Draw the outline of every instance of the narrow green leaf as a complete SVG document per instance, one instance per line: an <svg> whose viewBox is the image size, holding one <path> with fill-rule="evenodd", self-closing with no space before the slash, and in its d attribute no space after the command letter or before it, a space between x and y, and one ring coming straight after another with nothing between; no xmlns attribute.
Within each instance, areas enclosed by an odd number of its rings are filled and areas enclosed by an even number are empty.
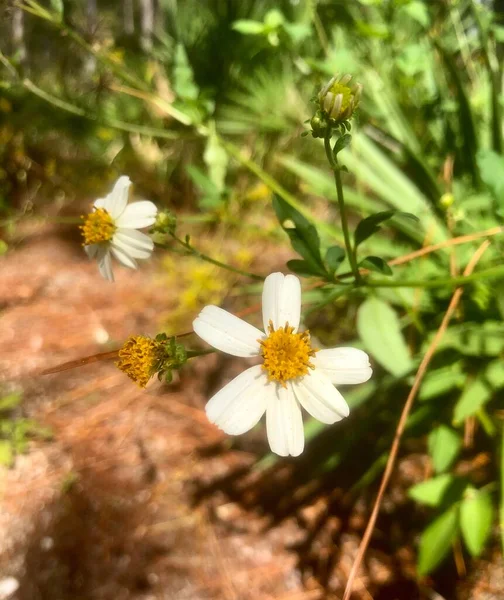
<svg viewBox="0 0 504 600"><path fill-rule="evenodd" d="M50 5L52 10L57 14L61 21L62 17L63 19L64 9L64 5L63 0L50 0Z"/></svg>
<svg viewBox="0 0 504 600"><path fill-rule="evenodd" d="M372 235L380 230L379 224L384 222L392 217L396 212L394 209L377 213L361 220L356 227L354 235L355 245L356 247Z"/></svg>
<svg viewBox="0 0 504 600"><path fill-rule="evenodd" d="M321 275L325 275L325 267L322 260L320 252L320 240L316 228L300 213L276 194L273 199L273 208L282 227L289 237L293 248L299 254L309 263L313 271Z"/></svg>
<svg viewBox="0 0 504 600"><path fill-rule="evenodd" d="M408 490L408 496L418 502L429 506L436 507L440 505L448 491L455 481L455 477L451 474L443 474L415 485Z"/></svg>
<svg viewBox="0 0 504 600"><path fill-rule="evenodd" d="M177 95L181 98L193 100L196 100L199 94L199 89L195 83L192 67L187 56L186 50L182 44L178 44L175 53L175 63L173 76L174 80L174 89Z"/></svg>
<svg viewBox="0 0 504 600"><path fill-rule="evenodd" d="M359 263L360 267L388 276L394 275L393 274L392 270L385 260L377 256L368 256Z"/></svg>
<svg viewBox="0 0 504 600"><path fill-rule="evenodd" d="M436 568L447 555L456 537L458 529L458 512L456 507L452 507L437 518L426 528L421 537L420 542L418 564L418 571L420 575L426 575Z"/></svg>
<svg viewBox="0 0 504 600"><path fill-rule="evenodd" d="M460 525L462 534L465 544L471 555L476 557L480 555L490 534L494 516L494 507L490 493L480 492L476 490L470 490L467 497L462 501L460 508Z"/></svg>
<svg viewBox="0 0 504 600"><path fill-rule="evenodd" d="M364 301L358 310L357 325L359 335L366 348L376 361L392 374L398 377L405 375L412 367L411 357L402 333L398 316L388 303L375 297L371 297Z"/></svg>
<svg viewBox="0 0 504 600"><path fill-rule="evenodd" d="M225 181L229 159L228 155L215 132L215 128L213 128L207 140L207 142L203 156L204 161L208 168L210 178L220 193L224 191L225 185Z"/></svg>
<svg viewBox="0 0 504 600"><path fill-rule="evenodd" d="M345 250L338 246L331 246L327 251L325 257L325 262L327 266L329 272L334 275L343 261L345 257Z"/></svg>
<svg viewBox="0 0 504 600"><path fill-rule="evenodd" d="M241 19L243 20L238 20L233 23L232 27L234 30L246 35L254 35L263 34L266 30L266 26L261 22L245 19Z"/></svg>
<svg viewBox="0 0 504 600"><path fill-rule="evenodd" d="M333 153L336 157L339 152L345 148L351 143L352 137L350 134L346 133L338 138L334 146L334 148Z"/></svg>
<svg viewBox="0 0 504 600"><path fill-rule="evenodd" d="M319 276L320 274L316 269L314 270L313 266L305 260L300 260L294 259L287 262L287 267L293 272L301 276L309 277L310 276Z"/></svg>
<svg viewBox="0 0 504 600"><path fill-rule="evenodd" d="M497 199L504 202L504 157L497 153L491 150L480 150L476 156L477 163L481 178Z"/></svg>
<svg viewBox="0 0 504 600"><path fill-rule="evenodd" d="M428 450L431 457L434 468L437 473L442 472L448 469L456 458L460 450L462 443L460 436L451 428L444 425L440 425L432 430L428 438Z"/></svg>

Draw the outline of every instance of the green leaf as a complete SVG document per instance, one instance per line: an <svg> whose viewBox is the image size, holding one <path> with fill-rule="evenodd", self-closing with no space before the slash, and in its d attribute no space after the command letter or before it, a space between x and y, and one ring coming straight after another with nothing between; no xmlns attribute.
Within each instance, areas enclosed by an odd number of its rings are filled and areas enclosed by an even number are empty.
<svg viewBox="0 0 504 600"><path fill-rule="evenodd" d="M483 323L475 323L467 322L461 325L456 325L449 327L440 343L438 347L438 352L447 348L453 348L457 350L462 354L468 356L498 356L504 349L504 322L488 320ZM425 342L425 350L433 339L434 333Z"/></svg>
<svg viewBox="0 0 504 600"><path fill-rule="evenodd" d="M438 566L448 553L456 537L458 529L458 512L456 507L452 507L437 518L426 528L421 537L420 541L418 565L418 571L420 575L425 575L431 572L434 568Z"/></svg>
<svg viewBox="0 0 504 600"><path fill-rule="evenodd" d="M430 17L427 6L425 3L419 0L413 0L402 7L402 11L408 14L411 18L415 20L424 27L427 28L430 23Z"/></svg>
<svg viewBox="0 0 504 600"><path fill-rule="evenodd" d="M259 35L265 33L267 29L265 25L261 22L245 19L241 19L243 20L238 20L233 23L232 29L246 35Z"/></svg>
<svg viewBox="0 0 504 600"><path fill-rule="evenodd" d="M188 59L186 51L182 44L178 44L175 52L174 81L174 89L178 97L185 99L196 100L199 94L199 89L194 81L193 71Z"/></svg>
<svg viewBox="0 0 504 600"><path fill-rule="evenodd" d="M409 351L401 331L399 319L394 310L384 301L375 297L370 297L359 308L357 320L357 328L360 336L366 348L378 363L395 376L400 377L412 369L412 362Z"/></svg>
<svg viewBox="0 0 504 600"><path fill-rule="evenodd" d="M440 505L445 497L448 491L455 481L455 477L451 474L443 474L415 485L408 490L408 496L418 502L429 506L436 507Z"/></svg>
<svg viewBox="0 0 504 600"><path fill-rule="evenodd" d="M16 407L20 404L21 400L21 394L17 393L12 393L7 395L0 398L0 411L10 410Z"/></svg>
<svg viewBox="0 0 504 600"><path fill-rule="evenodd" d="M0 465L7 466L11 466L13 459L13 454L12 445L9 440L0 440Z"/></svg>
<svg viewBox="0 0 504 600"><path fill-rule="evenodd" d="M416 216L410 213L394 210L388 210L386 211L378 212L360 221L357 226L354 234L355 244L357 246L381 229L379 225L384 222L395 216L401 216L418 222L419 220Z"/></svg>
<svg viewBox="0 0 504 600"><path fill-rule="evenodd" d="M214 127L208 138L203 157L209 171L210 178L219 192L222 193L225 187L225 180L229 159L225 150L221 144L218 136L216 134Z"/></svg>
<svg viewBox="0 0 504 600"><path fill-rule="evenodd" d="M485 381L480 376L474 380L465 388L455 406L454 411L454 424L457 425L461 424L465 419L475 414L484 404L490 400L491 394L491 389Z"/></svg>
<svg viewBox="0 0 504 600"><path fill-rule="evenodd" d="M63 0L50 0L50 5L52 10L59 16L60 20L63 18L64 10L64 5Z"/></svg>
<svg viewBox="0 0 504 600"><path fill-rule="evenodd" d="M491 150L480 150L476 156L477 163L481 178L497 199L504 200L504 157Z"/></svg>
<svg viewBox="0 0 504 600"><path fill-rule="evenodd" d="M397 211L393 210L380 212L361 220L358 224L355 230L354 237L356 247L372 235L380 230L379 224L391 218Z"/></svg>
<svg viewBox="0 0 504 600"><path fill-rule="evenodd" d="M300 213L276 194L273 199L273 208L282 227L289 236L293 249L301 255L310 266L312 272L324 276L326 273L320 252L320 240L316 228Z"/></svg>
<svg viewBox="0 0 504 600"><path fill-rule="evenodd" d="M426 401L431 400L448 392L457 388L462 389L467 378L466 374L462 372L461 361L445 367L428 372L422 384L419 394L419 401Z"/></svg>
<svg viewBox="0 0 504 600"><path fill-rule="evenodd" d="M492 361L488 364L483 373L481 373L465 388L455 406L454 411L454 423L457 425L469 417L473 415L493 397L496 390L504 387L504 366L501 359Z"/></svg>
<svg viewBox="0 0 504 600"><path fill-rule="evenodd" d="M338 138L335 144L333 152L333 153L336 157L338 153L345 148L351 143L352 137L350 134L346 133Z"/></svg>
<svg viewBox="0 0 504 600"><path fill-rule="evenodd" d="M325 262L327 266L328 271L333 275L338 269L344 259L346 254L344 249L338 246L331 246L327 251L325 257Z"/></svg>
<svg viewBox="0 0 504 600"><path fill-rule="evenodd" d="M267 27L271 29L277 28L284 23L285 19L284 15L280 10L276 9L270 9L266 14L264 18L264 22Z"/></svg>
<svg viewBox="0 0 504 600"><path fill-rule="evenodd" d="M431 457L434 468L437 473L442 472L448 469L456 458L460 450L462 443L460 436L451 428L444 425L440 425L431 431L428 438L428 450Z"/></svg>
<svg viewBox="0 0 504 600"><path fill-rule="evenodd" d="M385 260L377 256L368 256L359 263L360 267L389 276L393 274L392 270Z"/></svg>
<svg viewBox="0 0 504 600"><path fill-rule="evenodd" d="M462 501L460 508L460 526L465 544L471 555L476 557L480 555L490 534L494 516L494 506L490 494L472 489L468 492L468 496Z"/></svg>
<svg viewBox="0 0 504 600"><path fill-rule="evenodd" d="M214 182L200 169L194 165L189 165L185 168L188 174L199 189L203 196L199 202L201 208L213 210L219 207L223 201L222 195Z"/></svg>
<svg viewBox="0 0 504 600"><path fill-rule="evenodd" d="M294 259L287 262L287 267L293 272L301 276L309 277L310 276L318 276L321 274L316 270L314 271L313 267L307 261Z"/></svg>
<svg viewBox="0 0 504 600"><path fill-rule="evenodd" d="M7 253L8 249L8 245L4 240L0 239L0 256Z"/></svg>

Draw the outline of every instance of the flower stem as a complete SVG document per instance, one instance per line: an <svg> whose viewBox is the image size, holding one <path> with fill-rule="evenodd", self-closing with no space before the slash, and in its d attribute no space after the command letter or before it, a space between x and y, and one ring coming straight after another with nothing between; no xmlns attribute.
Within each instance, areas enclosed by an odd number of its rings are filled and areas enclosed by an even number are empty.
<svg viewBox="0 0 504 600"><path fill-rule="evenodd" d="M203 253L195 248L186 240L181 239L175 233L170 233L171 237L179 244L186 249L186 250L190 255L195 256L218 267L243 276L259 281L263 281L265 277L242 270L222 262ZM156 244L166 250L167 246L163 244Z"/></svg>
<svg viewBox="0 0 504 600"><path fill-rule="evenodd" d="M360 284L362 280L357 264L355 252L351 242L345 205L341 176L341 170L336 157L331 147L332 127L327 127L324 139L324 144L326 155L334 175L338 202L340 210L341 221L346 249L352 272L355 279L356 284Z"/></svg>
<svg viewBox="0 0 504 600"><path fill-rule="evenodd" d="M187 353L187 359L195 358L201 356L207 355L216 352L216 350L212 348L208 349L200 350L188 350Z"/></svg>
<svg viewBox="0 0 504 600"><path fill-rule="evenodd" d="M498 265L478 271L467 276L461 276L450 278L442 278L427 280L400 280L396 281L392 280L366 280L365 285L369 287L379 288L380 287L399 287L422 288L452 287L466 284L475 281L489 279L500 279L504 278L504 265Z"/></svg>

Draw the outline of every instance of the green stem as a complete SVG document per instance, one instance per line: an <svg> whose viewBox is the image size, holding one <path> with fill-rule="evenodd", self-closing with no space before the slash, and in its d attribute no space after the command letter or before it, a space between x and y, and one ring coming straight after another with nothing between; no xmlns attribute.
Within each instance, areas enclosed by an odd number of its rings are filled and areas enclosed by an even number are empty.
<svg viewBox="0 0 504 600"><path fill-rule="evenodd" d="M331 147L332 129L327 126L324 142L325 152L334 175L341 220L342 228L348 257L353 275L357 284L361 283L361 276L357 265L356 254L351 242L345 205L344 199L343 188L341 178L341 170L338 164L337 159Z"/></svg>
<svg viewBox="0 0 504 600"><path fill-rule="evenodd" d="M171 237L179 244L185 248L190 255L195 256L218 267L243 276L259 281L263 281L264 277L260 275L254 274L234 267L211 257L194 248L190 243L180 238L175 234L171 233ZM168 245L156 243L156 245L163 248L168 249Z"/></svg>
<svg viewBox="0 0 504 600"><path fill-rule="evenodd" d="M207 355L216 352L216 349L212 348L211 349L199 350L188 350L187 353L187 359L195 358L201 356Z"/></svg>
<svg viewBox="0 0 504 600"><path fill-rule="evenodd" d="M269 188L305 217L311 223L316 226L319 231L323 231L332 237L337 239L341 239L340 231L325 221L316 219L306 207L300 202L289 192L273 177L266 172L258 165L253 161L244 156L238 147L220 137L219 140L228 153L255 175Z"/></svg>
<svg viewBox="0 0 504 600"><path fill-rule="evenodd" d="M375 288L386 287L400 287L423 288L452 287L461 286L474 281L490 279L504 278L504 265L498 265L477 272L467 276L461 276L450 278L446 278L427 280L407 280L401 281L379 280L365 280L364 285Z"/></svg>
<svg viewBox="0 0 504 600"><path fill-rule="evenodd" d="M500 451L500 506L499 508L501 540L502 551L504 552L504 423L500 426L502 426L502 437Z"/></svg>

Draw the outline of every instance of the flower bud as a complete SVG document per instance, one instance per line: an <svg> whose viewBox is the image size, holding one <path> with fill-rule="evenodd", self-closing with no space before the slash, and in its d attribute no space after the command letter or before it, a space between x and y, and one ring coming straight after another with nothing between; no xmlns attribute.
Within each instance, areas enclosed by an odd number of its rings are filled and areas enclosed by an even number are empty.
<svg viewBox="0 0 504 600"><path fill-rule="evenodd" d="M351 118L359 103L362 91L362 85L357 83L350 86L349 83L352 79L351 75L347 74L341 77L337 75L330 80L321 90L318 95L318 99L321 111L328 119L331 125L335 126Z"/></svg>

